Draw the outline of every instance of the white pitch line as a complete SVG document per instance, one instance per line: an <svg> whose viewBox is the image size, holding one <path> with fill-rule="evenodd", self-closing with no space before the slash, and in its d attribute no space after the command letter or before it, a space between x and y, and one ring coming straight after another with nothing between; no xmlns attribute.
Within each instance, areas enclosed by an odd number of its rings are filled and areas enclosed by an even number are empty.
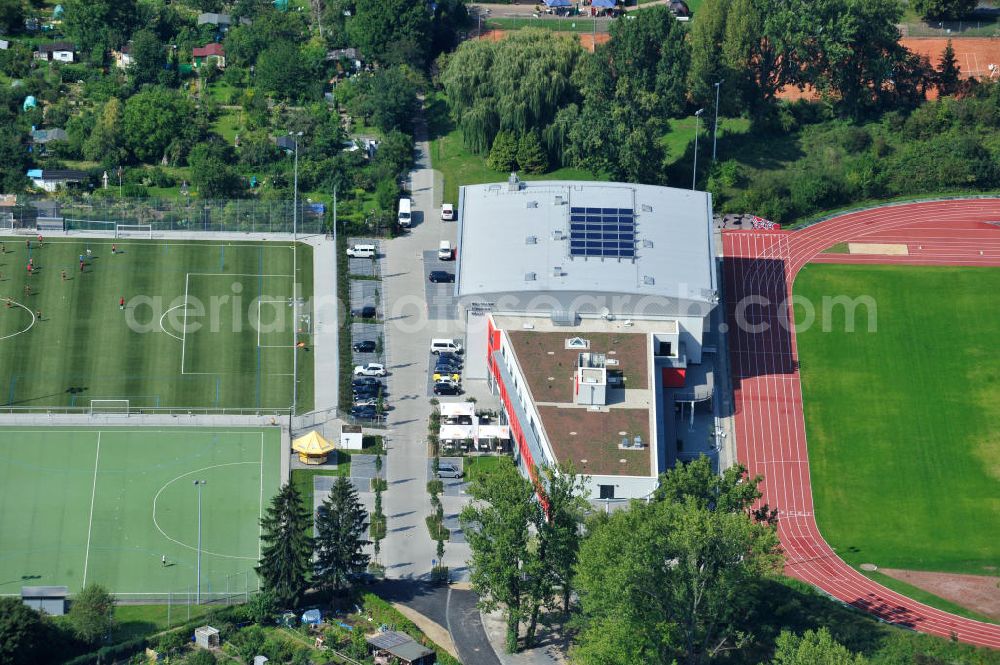
<svg viewBox="0 0 1000 665"><path fill-rule="evenodd" d="M188 290L190 273L186 273L185 282L184 315L184 319L182 331L182 351L181 372L183 376L185 373L184 367L185 363L186 335L187 325L188 305Z"/></svg>
<svg viewBox="0 0 1000 665"><path fill-rule="evenodd" d="M98 429L97 436L98 434L97 443L92 488L92 493L89 518L88 527L87 547L85 555L85 561L83 578L83 582L82 586L85 587L87 578L89 562L89 553L91 542L93 514L96 492L96 484L98 469L101 440L101 431Z"/></svg>

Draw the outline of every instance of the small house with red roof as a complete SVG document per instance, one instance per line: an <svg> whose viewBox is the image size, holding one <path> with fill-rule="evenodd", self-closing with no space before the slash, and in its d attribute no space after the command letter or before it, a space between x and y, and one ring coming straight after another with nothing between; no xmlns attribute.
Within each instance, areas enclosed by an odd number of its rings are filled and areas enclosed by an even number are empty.
<svg viewBox="0 0 1000 665"><path fill-rule="evenodd" d="M218 68L225 69L225 53L222 44L218 43L210 43L202 47L197 47L192 50L193 63L193 67L198 68L204 64L214 60Z"/></svg>

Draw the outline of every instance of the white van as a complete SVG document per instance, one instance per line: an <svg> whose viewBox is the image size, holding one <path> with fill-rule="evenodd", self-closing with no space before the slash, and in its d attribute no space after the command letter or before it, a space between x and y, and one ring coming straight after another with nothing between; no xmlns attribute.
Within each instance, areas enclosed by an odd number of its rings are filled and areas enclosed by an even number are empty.
<svg viewBox="0 0 1000 665"><path fill-rule="evenodd" d="M412 220L412 201L408 198L402 198L399 200L398 211L398 222L401 227L410 227Z"/></svg>
<svg viewBox="0 0 1000 665"><path fill-rule="evenodd" d="M377 254L377 249L375 245L371 244L356 244L347 248L346 252L347 256L354 258L374 258Z"/></svg>
<svg viewBox="0 0 1000 665"><path fill-rule="evenodd" d="M451 242L447 240L442 240L439 245L438 254L438 259L446 261L454 259L454 251Z"/></svg>
<svg viewBox="0 0 1000 665"><path fill-rule="evenodd" d="M462 345L456 340L447 338L431 339L430 352L436 355L442 352L449 352L457 354L461 354L464 351Z"/></svg>

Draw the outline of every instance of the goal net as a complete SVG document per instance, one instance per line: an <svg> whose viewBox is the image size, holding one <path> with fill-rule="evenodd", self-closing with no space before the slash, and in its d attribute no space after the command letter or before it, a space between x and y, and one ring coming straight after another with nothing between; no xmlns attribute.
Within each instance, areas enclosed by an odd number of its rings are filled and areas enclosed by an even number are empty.
<svg viewBox="0 0 1000 665"><path fill-rule="evenodd" d="M90 412L91 416L122 416L124 417L129 415L129 407L130 401L126 399L96 399L90 401Z"/></svg>
<svg viewBox="0 0 1000 665"><path fill-rule="evenodd" d="M115 238L131 237L152 238L152 225L148 224L139 224L135 225L121 224L116 224L115 233Z"/></svg>
<svg viewBox="0 0 1000 665"><path fill-rule="evenodd" d="M14 218L13 213L7 213L5 214L0 214L0 231L12 231L13 229Z"/></svg>

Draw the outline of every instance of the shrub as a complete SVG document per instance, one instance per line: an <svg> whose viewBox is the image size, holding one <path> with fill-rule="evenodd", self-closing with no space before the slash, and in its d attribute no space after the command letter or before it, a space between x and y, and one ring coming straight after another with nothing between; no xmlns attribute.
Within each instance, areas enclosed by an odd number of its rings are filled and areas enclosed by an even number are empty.
<svg viewBox="0 0 1000 665"><path fill-rule="evenodd" d="M502 131L497 134L493 142L487 162L488 167L495 171L504 172L509 172L515 169L517 165L517 156L519 145L517 139L512 132Z"/></svg>

